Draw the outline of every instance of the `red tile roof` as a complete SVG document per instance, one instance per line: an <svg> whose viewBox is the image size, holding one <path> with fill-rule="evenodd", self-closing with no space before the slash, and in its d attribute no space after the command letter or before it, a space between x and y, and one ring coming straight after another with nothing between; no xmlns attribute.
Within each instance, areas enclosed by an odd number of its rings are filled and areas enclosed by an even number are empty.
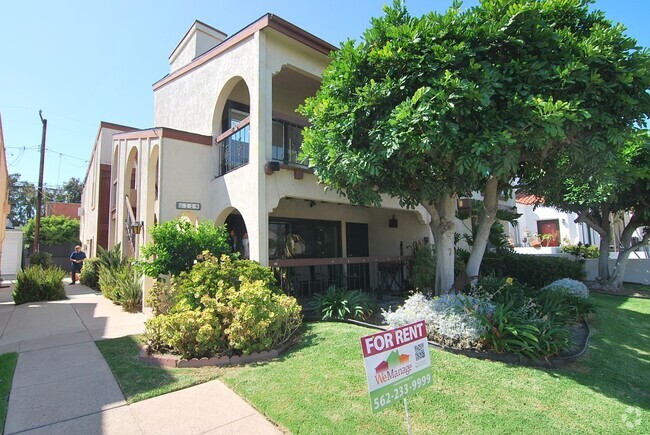
<svg viewBox="0 0 650 435"><path fill-rule="evenodd" d="M516 203L524 205L531 205L542 204L544 203L544 199L531 194L517 193L515 198L516 202Z"/></svg>

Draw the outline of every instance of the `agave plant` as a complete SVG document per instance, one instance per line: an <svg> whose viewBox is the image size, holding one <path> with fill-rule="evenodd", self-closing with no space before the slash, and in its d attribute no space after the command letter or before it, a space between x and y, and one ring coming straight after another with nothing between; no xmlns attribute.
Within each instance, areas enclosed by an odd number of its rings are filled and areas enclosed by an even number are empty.
<svg viewBox="0 0 650 435"><path fill-rule="evenodd" d="M312 308L316 311L322 314L322 320L344 320L348 318L359 319L363 319L369 316L372 312L373 304L368 295L358 290L350 291L331 285L324 293L315 295L315 298L312 304Z"/></svg>

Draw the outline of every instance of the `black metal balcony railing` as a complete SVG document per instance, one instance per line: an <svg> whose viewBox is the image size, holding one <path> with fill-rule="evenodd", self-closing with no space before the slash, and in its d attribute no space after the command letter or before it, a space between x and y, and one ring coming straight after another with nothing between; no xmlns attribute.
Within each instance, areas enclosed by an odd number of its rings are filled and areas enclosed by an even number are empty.
<svg viewBox="0 0 650 435"><path fill-rule="evenodd" d="M247 117L234 127L217 137L216 142L219 146L219 161L221 162L219 175L223 175L249 163L250 137L250 117Z"/></svg>
<svg viewBox="0 0 650 435"><path fill-rule="evenodd" d="M402 256L393 257L364 257L293 259L279 259L270 261L271 266L277 269L281 287L286 292L300 298L308 298L314 294L323 292L332 285L349 290L361 290L375 295L379 298L397 293L401 294L409 290L409 279L406 264L408 257Z"/></svg>

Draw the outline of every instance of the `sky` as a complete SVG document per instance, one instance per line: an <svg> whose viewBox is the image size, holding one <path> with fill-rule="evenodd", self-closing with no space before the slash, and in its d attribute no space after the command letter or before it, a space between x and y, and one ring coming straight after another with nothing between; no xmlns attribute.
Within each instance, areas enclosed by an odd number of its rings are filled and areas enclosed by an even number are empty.
<svg viewBox="0 0 650 435"><path fill-rule="evenodd" d="M348 39L359 39L373 17L382 15L382 5L393 0L240 0L234 3L217 0L116 0L16 1L6 0L0 10L0 109L9 173L21 173L21 180L38 182L42 127L39 110L48 121L44 176L45 186L60 186L72 177L84 179L99 125L103 121L144 129L153 127L153 84L169 72L168 57L191 25L197 19L231 36L269 11L336 46ZM637 39L640 46L650 47L650 0L597 0L593 7L604 11L608 18L627 27L627 34ZM419 16L432 10L445 11L453 0L405 0L411 15ZM462 7L475 6L479 0L466 0Z"/></svg>

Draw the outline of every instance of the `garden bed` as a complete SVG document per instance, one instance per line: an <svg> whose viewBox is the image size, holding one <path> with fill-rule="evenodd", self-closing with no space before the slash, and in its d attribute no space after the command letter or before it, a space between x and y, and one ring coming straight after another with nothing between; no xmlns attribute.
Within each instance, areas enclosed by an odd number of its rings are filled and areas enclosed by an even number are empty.
<svg viewBox="0 0 650 435"><path fill-rule="evenodd" d="M175 368L193 368L213 366L227 366L269 361L277 358L302 339L300 335L295 335L277 347L268 351L254 352L246 355L240 354L198 358L185 359L177 355L149 352L145 345L141 347L138 359L147 364L158 367Z"/></svg>
<svg viewBox="0 0 650 435"><path fill-rule="evenodd" d="M587 349L591 335L591 329L587 321L583 321L575 324L571 329L572 339L572 346L560 355L537 360L506 353L500 354L492 351L482 352L474 350L462 349L457 349L428 340L430 346L442 351L444 351L473 358L503 362L509 364L515 364L533 367L556 368L566 367L571 364L584 355ZM385 330L389 328L385 325L381 325L349 319L346 322L357 325L380 330Z"/></svg>

